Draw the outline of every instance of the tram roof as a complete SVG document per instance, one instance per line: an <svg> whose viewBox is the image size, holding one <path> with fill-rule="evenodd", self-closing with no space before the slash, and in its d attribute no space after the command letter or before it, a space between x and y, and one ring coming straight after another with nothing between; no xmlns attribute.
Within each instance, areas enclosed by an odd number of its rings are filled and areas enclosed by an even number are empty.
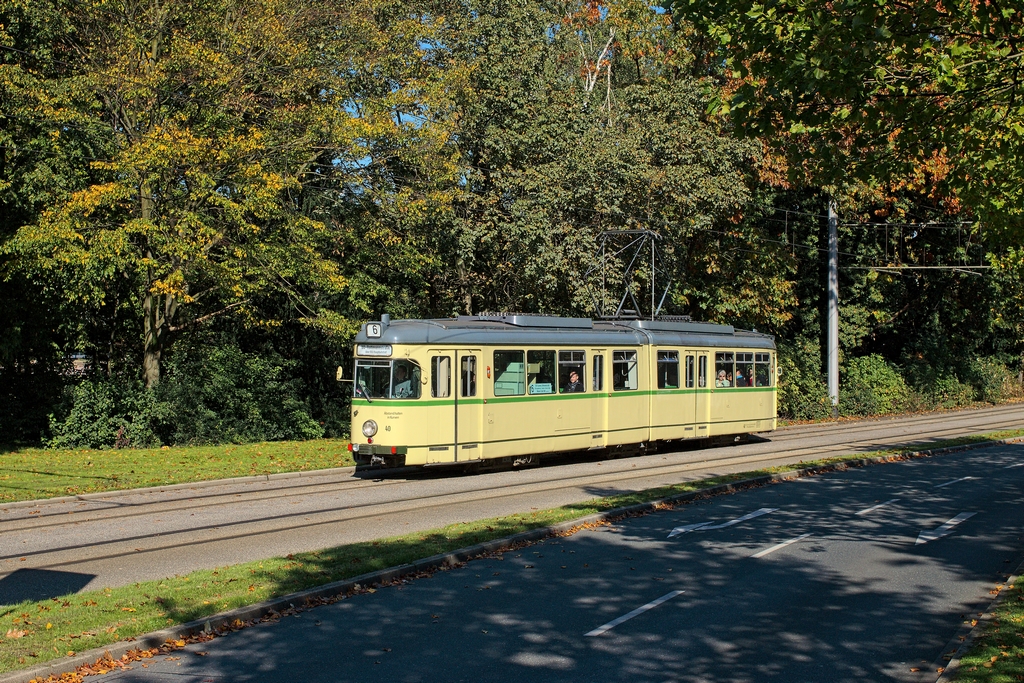
<svg viewBox="0 0 1024 683"><path fill-rule="evenodd" d="M367 323L363 324L355 339L356 343L387 344L488 345L512 344L521 345L557 345L620 346L653 345L666 346L776 348L772 335L736 329L732 326L701 322L666 320L621 320L613 321L517 314L495 315L462 316L446 319L383 320L381 336L370 338L367 334Z"/></svg>

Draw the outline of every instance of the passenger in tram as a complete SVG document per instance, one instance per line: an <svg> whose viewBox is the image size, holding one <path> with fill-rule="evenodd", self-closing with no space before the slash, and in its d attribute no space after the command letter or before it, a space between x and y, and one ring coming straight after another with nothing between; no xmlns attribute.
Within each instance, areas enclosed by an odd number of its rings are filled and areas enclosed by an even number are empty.
<svg viewBox="0 0 1024 683"><path fill-rule="evenodd" d="M579 379L578 373L574 370L569 372L569 381L564 385L563 390L564 393L577 393L583 391L583 386Z"/></svg>
<svg viewBox="0 0 1024 683"><path fill-rule="evenodd" d="M727 387L732 386L730 382L727 378L725 370L720 370L717 376L715 386L718 387Z"/></svg>
<svg viewBox="0 0 1024 683"><path fill-rule="evenodd" d="M744 387L748 386L748 381L743 375L741 370L737 370L735 378L735 387Z"/></svg>

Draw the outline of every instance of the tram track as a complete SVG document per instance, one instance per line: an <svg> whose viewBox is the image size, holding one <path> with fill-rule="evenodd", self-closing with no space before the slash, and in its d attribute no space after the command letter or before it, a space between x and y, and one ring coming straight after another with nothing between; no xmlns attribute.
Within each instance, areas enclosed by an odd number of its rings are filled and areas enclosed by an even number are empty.
<svg viewBox="0 0 1024 683"><path fill-rule="evenodd" d="M175 507L162 502L136 503L129 512L119 506L115 507L121 514L109 515L100 510L78 513L81 517L74 519L74 523L109 521L135 516L146 507L154 507L153 513L168 514L195 509L198 503L204 507L225 506L255 500L265 503L269 500L293 498L299 490L307 496L311 488L328 489L333 494L368 488L386 482L378 480L374 482L339 482L332 484L319 483L302 486L288 486L288 490L269 495L265 492L211 494L182 498ZM715 454L719 456L698 461L667 465L645 462L643 467L625 478L644 478L659 474L677 474L704 468L712 464L723 466L748 465L760 465L767 461L804 455L822 457L850 450L851 446L867 446L869 451L885 448L887 444L876 439L862 439L826 447L819 446L790 449L773 448L767 453L755 455L736 455L730 452L731 447L688 451L700 455ZM552 475L546 480L536 480L515 487L529 486L536 490L551 490L571 488L582 483L600 483L609 478L622 479L627 470L611 472L602 476L584 475L564 476L556 468L548 468ZM5 525L5 532L28 528L39 530L54 526L68 525L68 512L49 514L41 519L56 517L51 523L40 524L37 518L24 518L21 524L13 520ZM391 504L399 503L422 504L431 499L476 493L492 495L494 490L490 484L453 493L445 493L428 496L416 494L390 500ZM340 506L317 510L318 514L375 506L373 503ZM933 439L963 436L961 429L953 427L931 434ZM974 426L983 429L1003 426L998 416ZM283 516L249 517L239 523L266 522ZM773 438L769 443L773 446L788 439ZM310 511L301 511L284 517L308 515ZM210 528L224 528L223 523ZM636 466L635 458L628 460ZM163 536L167 533L159 533L152 536ZM197 530L203 527L194 527L190 530ZM0 554L0 560L7 559Z"/></svg>
<svg viewBox="0 0 1024 683"><path fill-rule="evenodd" d="M435 527L453 515L476 519L530 509L529 501L593 498L597 495L641 489L724 472L758 468L775 464L904 446L1024 425L1024 404L987 410L851 424L838 430L833 426L774 432L770 441L714 449L670 451L649 456L567 464L471 477L424 477L321 481L245 490L176 492L171 499L123 503L98 499L107 507L68 514L67 503L61 512L1 519L0 547L12 550L22 544L21 553L5 552L0 558L0 575L19 568L50 569L96 568L114 562L144 565L190 548L202 566L216 566L233 562L231 548L243 543L258 546L266 539L267 555L278 554L283 537L327 535L336 541L325 545L375 538L374 529L406 528L416 530ZM153 524L186 512L204 519L153 530ZM295 505L304 500L309 503L296 510L280 510L275 514L252 514L254 504L269 512L276 505ZM124 533L118 524L134 525L139 533ZM835 442L837 432L846 438Z"/></svg>
<svg viewBox="0 0 1024 683"><path fill-rule="evenodd" d="M204 507L229 506L248 501L258 500L263 503L274 500L292 498L298 494L309 495L318 489L325 493L339 494L379 486L389 481L380 479L373 481L353 480L330 483L316 482L303 485L290 485L269 494L265 492L194 494L178 499L177 505L169 505L165 502L145 502L126 505L116 504L111 508L81 512L67 511L42 514L38 517L26 517L5 524L5 532L28 528L38 530L68 525L68 514L77 514L76 523L107 521L133 517L151 507L153 513L170 514L196 509L197 504ZM730 452L733 446L686 451L693 454L718 456L680 464L664 465L646 462L636 475L628 474L625 479L645 478L659 474L677 474L703 469L712 464L722 466L748 465L756 466L781 457L789 458L801 455L814 455L815 459L847 451L853 446L867 446L869 450L883 449L887 444L871 439L849 441L830 447L817 446L792 449L779 449L774 446L797 437L776 431L768 442L773 448L763 455L738 455ZM582 483L599 483L605 479L616 477L620 480L631 470L623 470L597 477L591 474L563 476L557 466L545 469L552 475L546 480L536 480L516 487L529 486L537 490L554 490L571 488ZM434 496L412 495L391 499L391 503L425 504L433 498L479 493L493 495L494 488L488 484L476 488L464 489L457 494L442 493ZM318 509L316 515L375 506L374 502ZM284 517L308 516L308 510L285 516L251 517L237 522L243 524L266 522ZM993 416L980 425L981 431L1002 426L1002 414ZM932 434L932 439L962 436L961 430L954 427ZM160 533L136 538L157 537L167 534ZM118 510L118 514L103 514L110 509ZM185 531L198 531L204 527L194 527ZM390 480L395 485L408 482ZM220 524L209 528L222 528L227 525ZM40 523L43 519L53 519L48 523ZM555 484L555 488L546 488L549 483ZM637 458L629 459L635 466ZM0 554L0 561L8 558Z"/></svg>

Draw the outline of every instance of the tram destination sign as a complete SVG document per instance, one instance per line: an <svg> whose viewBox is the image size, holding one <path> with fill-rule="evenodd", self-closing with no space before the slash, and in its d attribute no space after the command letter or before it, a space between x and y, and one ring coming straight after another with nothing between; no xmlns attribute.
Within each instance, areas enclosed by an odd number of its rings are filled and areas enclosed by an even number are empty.
<svg viewBox="0 0 1024 683"><path fill-rule="evenodd" d="M380 357L390 357L392 354L392 345L372 344L358 344L356 348L357 355L361 356Z"/></svg>

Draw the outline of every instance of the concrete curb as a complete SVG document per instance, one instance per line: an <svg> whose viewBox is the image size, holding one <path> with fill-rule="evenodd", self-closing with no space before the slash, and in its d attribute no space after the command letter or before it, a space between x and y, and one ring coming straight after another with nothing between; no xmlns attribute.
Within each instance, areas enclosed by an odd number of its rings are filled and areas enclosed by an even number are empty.
<svg viewBox="0 0 1024 683"><path fill-rule="evenodd" d="M415 562L369 573L305 590L139 636L131 641L122 641L26 669L0 675L0 683L28 683L32 680L74 671L77 667L95 662L107 654L115 660L131 650L159 647L169 640L179 639L227 627L236 620L245 621L258 619L315 601L336 598L356 590L355 586L366 587L392 582L407 576L454 567L478 557L536 542L549 537L567 534L585 526L644 514L690 501L738 491L744 489L857 467L1023 442L1024 437L1007 439L936 449L849 460L760 476L593 514L550 526L527 531L426 558ZM941 683L951 679L939 678ZM955 667L951 661L947 669Z"/></svg>

